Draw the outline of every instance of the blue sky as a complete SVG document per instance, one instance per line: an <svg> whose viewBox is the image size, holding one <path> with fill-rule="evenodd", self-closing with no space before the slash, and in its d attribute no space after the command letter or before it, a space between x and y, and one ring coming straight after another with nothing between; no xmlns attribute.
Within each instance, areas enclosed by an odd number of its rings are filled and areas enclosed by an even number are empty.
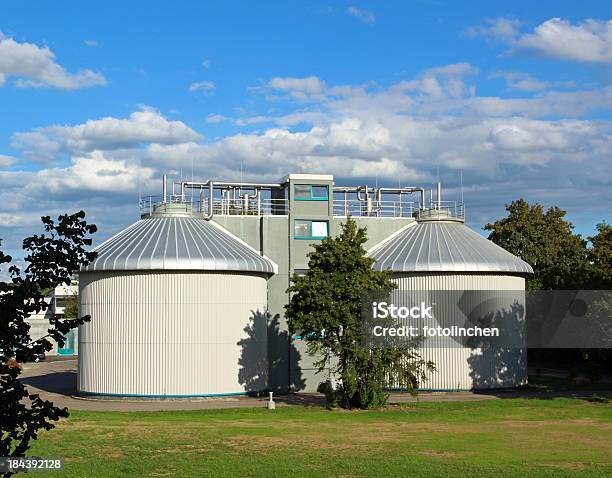
<svg viewBox="0 0 612 478"><path fill-rule="evenodd" d="M105 2L94 5L77 2L3 2L0 13L0 232L9 250L15 253L19 238L36 230L39 215L84 208L100 227L100 240L136 219L138 190L157 194L160 172L198 176L235 179L242 167L245 180L273 180L290 171L331 172L339 183L363 184L377 176L380 183L430 186L439 175L452 197L458 197L459 176L463 174L469 223L474 229L504 214L504 204L519 197L567 209L579 232L589 235L598 221L609 220L611 199L612 11L609 2L440 2L216 2Z"/></svg>

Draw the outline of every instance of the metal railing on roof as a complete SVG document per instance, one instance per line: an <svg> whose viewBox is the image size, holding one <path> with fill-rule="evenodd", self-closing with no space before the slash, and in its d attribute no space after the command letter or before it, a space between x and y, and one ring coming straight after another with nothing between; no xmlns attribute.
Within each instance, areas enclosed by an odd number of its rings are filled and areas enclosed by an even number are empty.
<svg viewBox="0 0 612 478"><path fill-rule="evenodd" d="M375 201L369 204L365 202L357 200L339 199L334 199L333 204L333 212L334 216L360 216L383 217L414 217L419 208L419 203L410 201Z"/></svg>
<svg viewBox="0 0 612 478"><path fill-rule="evenodd" d="M225 198L215 198L213 201L213 211L215 215L247 215L251 216L274 215L286 215L288 210L288 200L284 199L263 198L259 197L254 199L246 199L242 198L234 200ZM141 215L149 215L155 212L162 213L168 211L172 211L173 213L182 212L189 214L206 216L210 213L209 208L209 202L207 198L195 198L187 200L183 200L180 195L168 196L164 204L162 196L148 196L141 198L139 206Z"/></svg>
<svg viewBox="0 0 612 478"><path fill-rule="evenodd" d="M333 216L378 217L410 218L429 211L441 211L453 218L465 220L465 209L463 203L455 201L433 201L423 211L418 201L399 201L387 200L366 202L355 199L334 199L332 205ZM259 196L255 198L240 198L235 200L230 198L214 198L213 203L213 215L240 215L247 216L288 215L289 201L284 199L263 198ZM162 196L147 196L140 199L140 215L149 215L155 212L161 213L165 212L182 213L205 216L210 214L208 197L201 197L183 201L180 195L167 196L167 202L163 202Z"/></svg>

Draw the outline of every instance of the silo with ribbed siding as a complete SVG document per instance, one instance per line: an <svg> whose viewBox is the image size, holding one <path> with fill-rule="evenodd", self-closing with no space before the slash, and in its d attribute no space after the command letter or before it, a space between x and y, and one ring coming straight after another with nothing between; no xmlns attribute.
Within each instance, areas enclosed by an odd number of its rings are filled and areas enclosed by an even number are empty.
<svg viewBox="0 0 612 478"><path fill-rule="evenodd" d="M477 310L480 316L497 317L501 333L515 335L503 339L515 345L505 348L487 348L473 347L445 338L428 339L419 351L424 359L433 361L437 370L429 374L426 382L420 384L421 388L435 390L468 390L513 387L524 383L527 378L526 348L519 345L525 343L525 276L534 272L529 265L466 226L462 220L451 216L443 211L429 210L421 212L419 219L371 250L370 255L376 260L375 269L389 271L400 292L408 294L415 290L428 296L448 297L454 293L459 297L469 297L470 304L462 304L468 309ZM442 310L439 314L457 314L456 310ZM498 298L491 302L492 295Z"/></svg>
<svg viewBox="0 0 612 478"><path fill-rule="evenodd" d="M216 224L191 215L185 207L173 209L170 204L162 204L154 213L138 221L96 248L99 256L80 273L80 312L91 316L92 320L79 328L78 392L82 394L103 396L168 398L241 394L264 391L267 387L267 341L266 336L267 278L276 272L276 264Z"/></svg>

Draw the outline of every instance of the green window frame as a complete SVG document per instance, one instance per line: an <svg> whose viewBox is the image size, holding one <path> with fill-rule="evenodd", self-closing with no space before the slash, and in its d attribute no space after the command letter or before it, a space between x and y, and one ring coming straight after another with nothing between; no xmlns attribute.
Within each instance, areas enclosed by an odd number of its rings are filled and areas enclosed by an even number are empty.
<svg viewBox="0 0 612 478"><path fill-rule="evenodd" d="M295 200L300 201L328 201L329 197L329 187L326 185L298 184L294 184L294 194Z"/></svg>
<svg viewBox="0 0 612 478"><path fill-rule="evenodd" d="M329 221L325 220L304 220L300 219L294 221L294 239L305 240L316 240L323 239L329 236ZM313 223L317 223L317 229L321 224L325 224L326 231L325 235L321 235L317 233L317 235L313 235Z"/></svg>

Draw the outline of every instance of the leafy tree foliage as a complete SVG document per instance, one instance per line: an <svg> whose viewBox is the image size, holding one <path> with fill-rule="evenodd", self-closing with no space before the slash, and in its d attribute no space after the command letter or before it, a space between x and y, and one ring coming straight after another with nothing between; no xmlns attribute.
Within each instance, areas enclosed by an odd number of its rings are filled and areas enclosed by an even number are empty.
<svg viewBox="0 0 612 478"><path fill-rule="evenodd" d="M67 318L77 318L79 313L78 308L78 295L74 295L69 295L65 297L65 304L63 316Z"/></svg>
<svg viewBox="0 0 612 478"><path fill-rule="evenodd" d="M422 360L413 347L402 346L383 348L371 348L361 340L362 324L361 320L362 298L365 294L388 293L396 287L386 272L377 272L372 269L374 259L367 257L363 246L367 239L365 228L358 228L356 222L349 218L343 226L341 234L335 238L326 238L309 253L309 271L303 276L294 276L288 291L291 295L290 301L286 308L286 315L291 333L299 333L308 343L308 353L318 358L316 364L320 373L330 366L332 373L340 379L336 390L328 390L328 403L346 408L370 408L385 405L387 398L384 388L391 379L396 385L414 392L419 379L424 379L426 370L434 368L433 364Z"/></svg>
<svg viewBox="0 0 612 478"><path fill-rule="evenodd" d="M566 212L556 207L552 207L545 211L541 204L530 205L522 198L507 205L508 216L484 227L490 233L488 238L508 251L520 257L533 267L535 274L527 279L527 288L531 290L557 290L582 288L588 273L587 252L586 241L579 235L572 233L573 225L564 219Z"/></svg>
<svg viewBox="0 0 612 478"><path fill-rule="evenodd" d="M566 212L556 207L551 207L546 212L540 204L529 205L524 199L520 199L507 206L508 216L484 227L491 232L489 238L500 246L529 263L534 268L534 276L527 279L528 289L534 290L609 290L612 285L612 226L605 224L598 224L596 236L587 238L593 247L587 248L587 242L572 232L573 225L564 219ZM529 359L531 363L555 363L569 365L586 373L592 380L596 380L603 368L612 365L611 349L600 349L529 349ZM588 304L593 314L599 317L605 317L610 306L609 301L604 301Z"/></svg>
<svg viewBox="0 0 612 478"><path fill-rule="evenodd" d="M51 318L47 336L33 341L29 334L30 327L25 319L48 308L44 292L62 284L69 284L71 275L95 258L95 254L85 249L92 244L89 235L98 229L84 220L86 214L82 211L71 215L62 215L58 217L57 223L48 216L42 217L45 233L24 239L23 248L27 253L25 260L27 267L22 271L15 265L11 265L12 258L0 251L0 264L8 264L9 281L0 283L0 404L0 456L24 456L30 445L31 440L36 438L40 429L50 430L59 418L68 416L68 409L54 406L52 402L42 399L36 394L30 394L20 380L21 364L33 361L36 356L52 349L52 339L58 342L60 346L64 346L64 336L69 330L90 320L89 316L68 320L57 316Z"/></svg>
<svg viewBox="0 0 612 478"><path fill-rule="evenodd" d="M591 268L591 279L590 288L598 290L608 290L612 289L612 225L603 223L597 225L597 235L588 238L592 246L588 251L588 257Z"/></svg>

